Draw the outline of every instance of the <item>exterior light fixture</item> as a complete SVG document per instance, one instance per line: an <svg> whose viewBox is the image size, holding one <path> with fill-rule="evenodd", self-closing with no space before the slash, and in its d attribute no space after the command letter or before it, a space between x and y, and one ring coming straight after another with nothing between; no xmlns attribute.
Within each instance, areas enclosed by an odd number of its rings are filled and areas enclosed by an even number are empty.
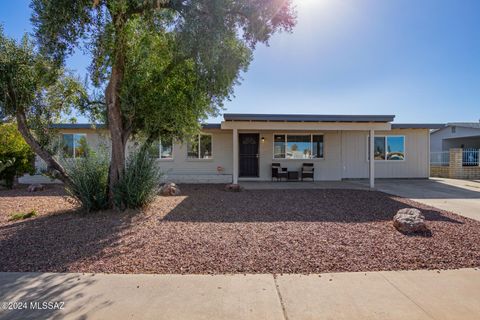
<svg viewBox="0 0 480 320"><path fill-rule="evenodd" d="M262 135L261 140L261 142L264 143L265 141L265 139Z"/></svg>

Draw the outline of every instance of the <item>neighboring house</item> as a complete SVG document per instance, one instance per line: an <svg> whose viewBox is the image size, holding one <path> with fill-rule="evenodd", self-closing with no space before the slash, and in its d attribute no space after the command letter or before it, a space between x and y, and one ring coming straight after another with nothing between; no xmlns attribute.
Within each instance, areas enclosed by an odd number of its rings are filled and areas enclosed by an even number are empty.
<svg viewBox="0 0 480 320"><path fill-rule="evenodd" d="M480 122L475 122L469 123L463 122L461 123L447 123L444 127L431 131L431 140L430 144L431 152L431 177L439 177L461 179L480 179Z"/></svg>
<svg viewBox="0 0 480 320"><path fill-rule="evenodd" d="M453 148L470 149L480 149L480 122L473 122L471 123L448 123L442 128L432 131L430 141L430 146L431 152L437 152L448 151Z"/></svg>
<svg viewBox="0 0 480 320"><path fill-rule="evenodd" d="M428 178L430 170L429 155L429 141L431 129L439 128L439 125L425 124L393 124L394 115L293 115L271 114L225 114L222 123L204 125L201 134L182 144L175 141L160 140L152 151L165 175L165 180L193 183L236 183L240 181L271 181L272 163L279 163L290 171L299 171L303 163L312 163L315 169L314 174L315 181L370 178L372 187L375 178ZM103 144L109 146L108 131L102 126L93 129L89 124L60 124L56 126L62 133L66 154L72 157L80 156L86 143L92 148L98 148ZM376 137L370 143L369 135ZM370 157L375 158L373 162L368 161ZM369 153L369 144L373 147Z"/></svg>

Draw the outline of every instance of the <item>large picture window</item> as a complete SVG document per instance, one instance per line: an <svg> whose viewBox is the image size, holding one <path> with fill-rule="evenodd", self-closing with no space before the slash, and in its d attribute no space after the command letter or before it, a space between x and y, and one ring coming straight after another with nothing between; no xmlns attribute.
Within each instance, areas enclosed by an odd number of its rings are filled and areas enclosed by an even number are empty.
<svg viewBox="0 0 480 320"><path fill-rule="evenodd" d="M207 135L201 134L194 137L187 142L187 157L190 159L212 159L212 135Z"/></svg>
<svg viewBox="0 0 480 320"><path fill-rule="evenodd" d="M324 146L323 135L301 134L274 134L274 159L303 159L324 158Z"/></svg>
<svg viewBox="0 0 480 320"><path fill-rule="evenodd" d="M85 157L88 150L88 147L86 138L86 134L62 134L63 146L63 156L66 158L78 158Z"/></svg>
<svg viewBox="0 0 480 320"><path fill-rule="evenodd" d="M395 161L401 160L405 160L405 136L376 136L374 139L374 160L391 160ZM368 150L370 150L370 137L368 140ZM368 160L369 158L369 153L368 154Z"/></svg>
<svg viewBox="0 0 480 320"><path fill-rule="evenodd" d="M173 159L173 143L172 139L160 139L152 144L148 150L150 156L154 158L161 159Z"/></svg>

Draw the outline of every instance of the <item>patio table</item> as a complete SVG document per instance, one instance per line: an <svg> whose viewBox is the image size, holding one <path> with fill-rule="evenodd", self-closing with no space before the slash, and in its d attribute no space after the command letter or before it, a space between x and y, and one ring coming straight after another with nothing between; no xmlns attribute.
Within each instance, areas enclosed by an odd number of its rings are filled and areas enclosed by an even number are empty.
<svg viewBox="0 0 480 320"><path fill-rule="evenodd" d="M289 171L288 170L287 175L288 180L294 180L298 181L299 179L299 172L297 171Z"/></svg>

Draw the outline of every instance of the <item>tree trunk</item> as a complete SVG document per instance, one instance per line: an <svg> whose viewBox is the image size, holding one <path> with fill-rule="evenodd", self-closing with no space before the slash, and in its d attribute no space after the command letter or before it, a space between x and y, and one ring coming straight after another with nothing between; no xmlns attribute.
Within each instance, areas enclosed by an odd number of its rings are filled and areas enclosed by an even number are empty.
<svg viewBox="0 0 480 320"><path fill-rule="evenodd" d="M55 177L59 179L66 184L71 184L71 180L68 174L61 164L47 151L39 144L33 136L28 128L25 113L19 108L17 108L16 116L17 124L18 129L21 134L26 142L33 150L37 155L45 161L49 169L53 169L57 171L59 175Z"/></svg>
<svg viewBox="0 0 480 320"><path fill-rule="evenodd" d="M126 144L124 139L123 120L122 122L121 108L118 94L119 86L120 85L116 68L114 67L112 70L111 78L106 90L106 94L108 115L108 125L111 137L112 145L111 159L109 171L109 189L108 193L110 206L114 208L113 197L113 188L123 176L125 165L125 150Z"/></svg>
<svg viewBox="0 0 480 320"><path fill-rule="evenodd" d="M123 124L120 96L121 85L124 77L125 61L125 42L123 31L124 25L123 16L119 15L114 17L116 33L114 49L115 48L113 63L109 82L105 94L107 109L108 126L110 133L112 144L110 168L109 169L109 186L108 195L110 207L114 209L113 190L115 186L123 176L125 168L125 155L126 143L128 139L128 133Z"/></svg>

